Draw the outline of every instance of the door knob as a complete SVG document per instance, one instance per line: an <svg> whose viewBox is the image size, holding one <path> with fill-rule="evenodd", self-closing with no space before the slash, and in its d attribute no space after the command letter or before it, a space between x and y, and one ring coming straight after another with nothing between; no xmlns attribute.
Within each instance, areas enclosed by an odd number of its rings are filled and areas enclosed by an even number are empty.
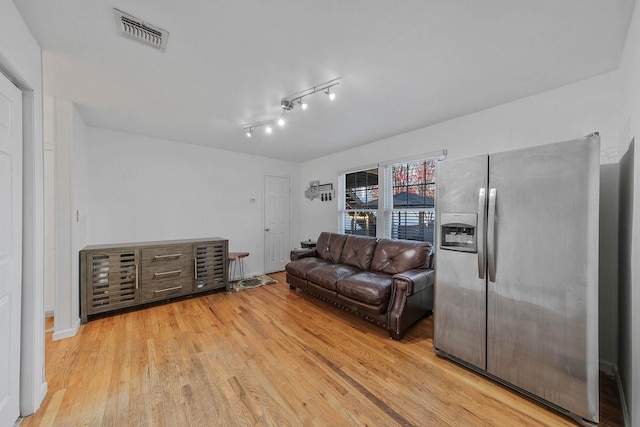
<svg viewBox="0 0 640 427"><path fill-rule="evenodd" d="M266 232L270 231L270 228L265 228L265 230Z"/></svg>

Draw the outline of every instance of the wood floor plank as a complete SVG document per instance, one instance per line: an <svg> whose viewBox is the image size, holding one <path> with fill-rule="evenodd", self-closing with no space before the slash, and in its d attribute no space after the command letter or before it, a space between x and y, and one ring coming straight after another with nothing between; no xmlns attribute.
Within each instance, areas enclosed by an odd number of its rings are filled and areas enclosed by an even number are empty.
<svg viewBox="0 0 640 427"><path fill-rule="evenodd" d="M272 275L280 283L239 292L209 294L96 319L82 326L75 337L53 342L49 332L46 336L46 375L49 391L38 412L22 421L22 427L43 426L256 426L286 425L335 426L417 426L432 425L455 426L575 426L573 421L495 382L435 354L433 350L433 324L431 318L423 319L398 342L390 339L384 330L336 307L288 287L283 272ZM601 426L620 426L622 419L615 381L601 375Z"/></svg>

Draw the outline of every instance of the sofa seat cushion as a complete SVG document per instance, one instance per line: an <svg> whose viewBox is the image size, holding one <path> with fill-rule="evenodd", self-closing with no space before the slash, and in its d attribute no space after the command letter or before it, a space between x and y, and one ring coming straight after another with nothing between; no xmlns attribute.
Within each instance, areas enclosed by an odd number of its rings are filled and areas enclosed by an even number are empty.
<svg viewBox="0 0 640 427"><path fill-rule="evenodd" d="M378 271L393 275L413 269L426 267L431 248L429 243L423 242L400 240L380 239L376 246L370 268L371 271Z"/></svg>
<svg viewBox="0 0 640 427"><path fill-rule="evenodd" d="M294 276L305 279L307 278L307 273L311 270L317 267L330 264L330 262L326 260L320 258L314 257L310 257L306 258L303 258L287 263L285 267L287 273Z"/></svg>
<svg viewBox="0 0 640 427"><path fill-rule="evenodd" d="M321 265L310 270L307 274L307 280L326 289L336 290L336 285L338 281L362 271L355 267L342 264L328 264L326 265Z"/></svg>
<svg viewBox="0 0 640 427"><path fill-rule="evenodd" d="M379 305L387 306L390 297L392 278L390 275L378 272L371 272L365 271L350 276L341 280L337 284L337 290L339 294L354 300L362 302L370 305L381 306Z"/></svg>

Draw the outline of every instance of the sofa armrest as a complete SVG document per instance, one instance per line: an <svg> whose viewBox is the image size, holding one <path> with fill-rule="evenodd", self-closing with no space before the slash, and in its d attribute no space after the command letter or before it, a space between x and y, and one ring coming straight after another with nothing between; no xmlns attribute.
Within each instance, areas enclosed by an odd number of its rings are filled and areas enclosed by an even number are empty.
<svg viewBox="0 0 640 427"><path fill-rule="evenodd" d="M388 326L390 337L396 340L400 340L403 336L405 331L414 323L422 317L433 311L434 270L426 269L415 269L394 275L392 279L391 298L388 313Z"/></svg>
<svg viewBox="0 0 640 427"><path fill-rule="evenodd" d="M290 252L290 260L293 261L303 258L310 257L317 257L318 255L316 249L295 249Z"/></svg>
<svg viewBox="0 0 640 427"><path fill-rule="evenodd" d="M413 294L433 285L434 281L434 271L430 269L414 269L401 273L395 274L392 278L392 292L401 292L408 296Z"/></svg>

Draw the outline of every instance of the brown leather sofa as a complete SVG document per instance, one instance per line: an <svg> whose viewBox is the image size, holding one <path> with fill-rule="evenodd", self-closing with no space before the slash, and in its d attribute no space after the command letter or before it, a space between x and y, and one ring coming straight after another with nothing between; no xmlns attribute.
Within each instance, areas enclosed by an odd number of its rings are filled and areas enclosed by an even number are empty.
<svg viewBox="0 0 640 427"><path fill-rule="evenodd" d="M418 320L433 311L433 294L434 272L431 268L431 245L427 243L402 240L378 239L371 237L324 232L318 237L316 249L292 250L290 257L291 261L286 266L286 277L291 289L299 289L352 312L388 330L391 338L399 341L407 329Z"/></svg>

